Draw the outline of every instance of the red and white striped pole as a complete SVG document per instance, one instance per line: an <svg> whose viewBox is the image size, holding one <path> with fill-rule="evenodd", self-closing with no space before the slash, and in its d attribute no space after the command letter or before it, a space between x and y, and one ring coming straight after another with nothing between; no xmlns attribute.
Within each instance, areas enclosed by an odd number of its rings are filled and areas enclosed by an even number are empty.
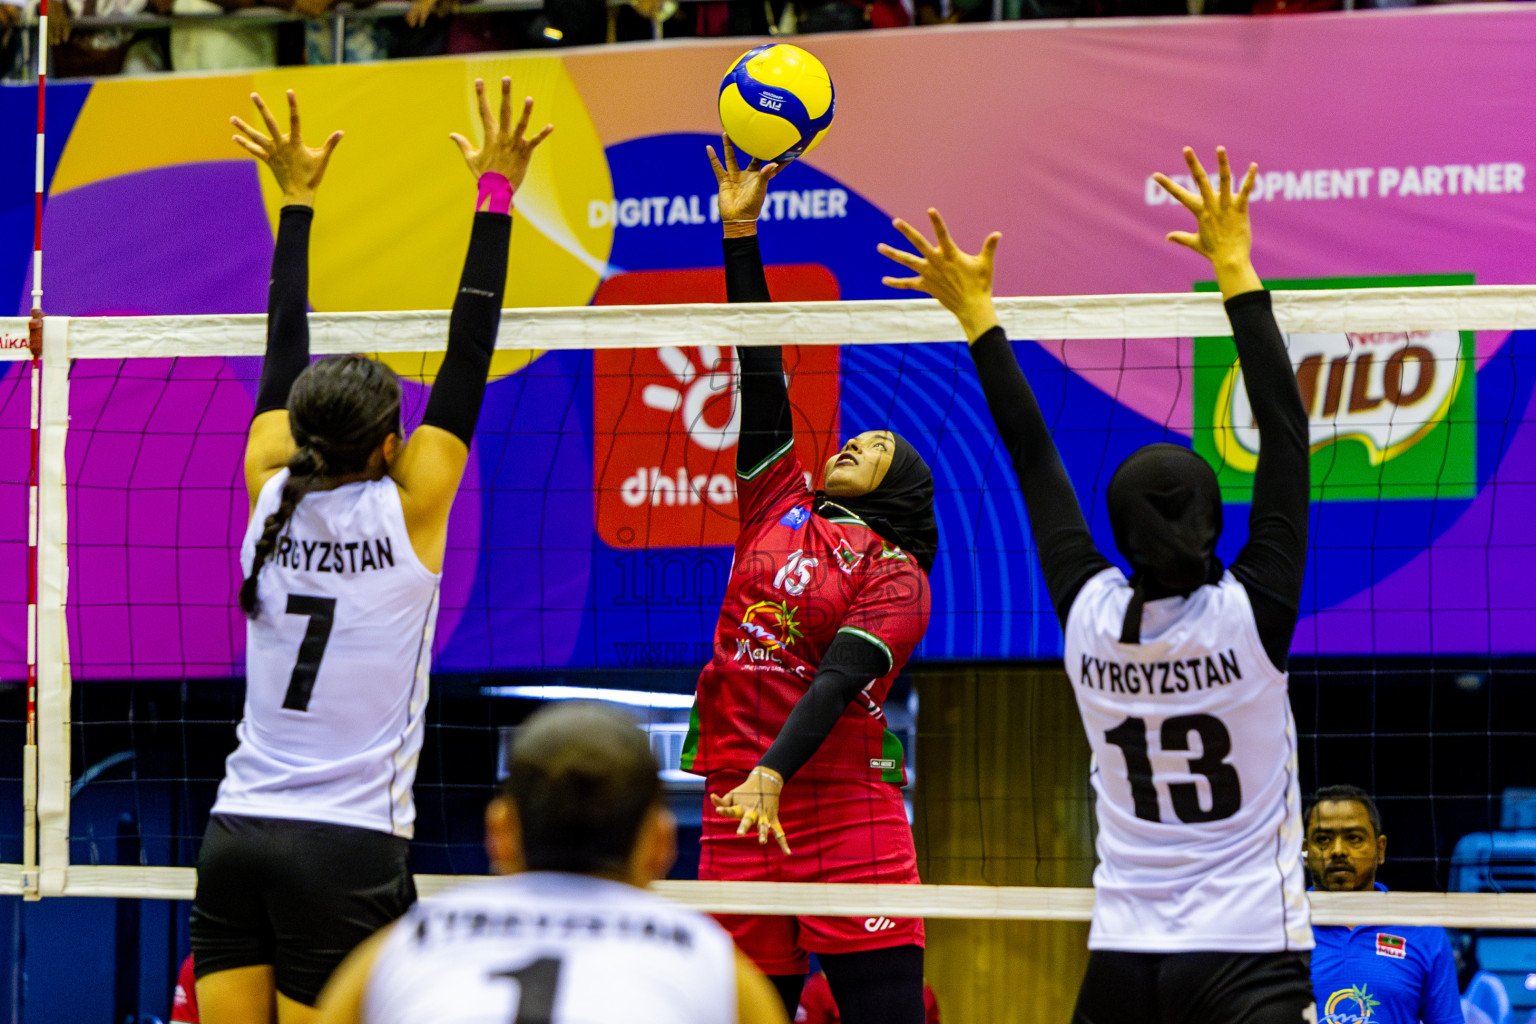
<svg viewBox="0 0 1536 1024"><path fill-rule="evenodd" d="M28 578L26 746L24 754L24 789L25 817L24 866L27 877L26 894L35 899L37 881L33 870L36 865L37 745L38 627L38 569L41 375L43 343L42 228L44 197L45 88L48 47L47 20L48 0L39 0L37 35L38 76L32 305L29 327L29 347L31 355L29 511L28 516Z"/></svg>

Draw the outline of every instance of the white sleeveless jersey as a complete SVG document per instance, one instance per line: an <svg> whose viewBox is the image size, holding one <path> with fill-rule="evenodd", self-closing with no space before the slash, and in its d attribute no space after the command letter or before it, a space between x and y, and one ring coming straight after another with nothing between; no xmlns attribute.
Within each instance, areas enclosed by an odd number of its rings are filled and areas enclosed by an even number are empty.
<svg viewBox="0 0 1536 1024"><path fill-rule="evenodd" d="M418 903L393 927L380 948L363 997L363 1024L516 1024L523 1021L568 1024L734 1024L737 1018L735 952L729 936L710 918L631 885L589 876L548 872L532 872L468 884Z"/></svg>
<svg viewBox="0 0 1536 1024"><path fill-rule="evenodd" d="M378 830L410 838L415 814L411 792L421 745L439 581L417 558L408 535L397 485L386 478L311 493L302 499L259 579L260 616L247 624L247 693L237 749L229 756L213 813L309 820ZM288 472L283 469L262 488L240 554L247 575L265 520L277 507Z"/></svg>
<svg viewBox="0 0 1536 1024"><path fill-rule="evenodd" d="M1065 630L1065 662L1093 753L1099 862L1089 948L1140 952L1308 950L1313 944L1303 877L1295 731L1287 697L1287 676L1273 665L1261 645L1246 589L1229 573L1189 595L1145 602L1140 645L1120 644L1119 638L1132 590L1119 569L1107 569L1088 581L1071 606Z"/></svg>

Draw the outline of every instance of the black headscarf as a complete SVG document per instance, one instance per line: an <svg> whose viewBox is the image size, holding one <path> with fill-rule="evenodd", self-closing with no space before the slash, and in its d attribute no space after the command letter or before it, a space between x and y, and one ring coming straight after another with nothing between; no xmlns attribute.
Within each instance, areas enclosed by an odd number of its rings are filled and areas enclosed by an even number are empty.
<svg viewBox="0 0 1536 1024"><path fill-rule="evenodd" d="M1204 584L1218 582L1224 570L1214 551L1222 529L1222 508L1219 484L1210 464L1189 448L1160 442L1138 449L1121 464L1111 479L1106 497L1115 543L1132 568L1133 595L1125 615L1120 642L1140 644L1140 623L1145 599L1188 594Z"/></svg>
<svg viewBox="0 0 1536 1024"><path fill-rule="evenodd" d="M939 538L934 511L934 484L931 469L913 446L899 435L890 432L894 440L895 450L885 476L876 488L861 496L829 498L824 491L816 491L815 513L828 517L835 516L837 507L854 513L877 535L913 556L926 574L930 573L936 556Z"/></svg>

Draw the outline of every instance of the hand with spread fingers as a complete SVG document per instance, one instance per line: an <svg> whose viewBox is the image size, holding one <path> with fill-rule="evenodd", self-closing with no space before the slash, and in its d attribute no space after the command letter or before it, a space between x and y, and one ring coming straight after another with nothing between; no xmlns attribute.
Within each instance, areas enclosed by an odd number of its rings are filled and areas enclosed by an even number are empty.
<svg viewBox="0 0 1536 1024"><path fill-rule="evenodd" d="M995 254L1002 234L994 232L987 236L979 253L972 256L957 247L938 211L931 208L927 211L934 228L937 244L930 243L918 230L897 217L892 223L912 244L916 255L882 243L877 248L880 253L914 272L916 276L906 278L882 277L882 283L893 288L922 291L931 295L958 318L970 343L998 324L992 298Z"/></svg>
<svg viewBox="0 0 1536 1024"><path fill-rule="evenodd" d="M783 778L771 769L759 766L751 771L744 782L723 796L711 794L710 798L716 812L723 816L740 820L737 836L746 836L755 826L760 845L766 845L769 835L773 836L783 853L790 854L790 848L779 820L780 793L783 787Z"/></svg>
<svg viewBox="0 0 1536 1024"><path fill-rule="evenodd" d="M290 116L290 127L287 135L281 132L274 116L258 94L250 95L263 120L268 134L262 133L238 117L231 117L231 123L240 134L233 137L235 143L265 163L271 170L282 192L283 205L311 206L332 154L344 135L341 131L334 131L318 149L306 146L301 139L299 110L295 94L290 90L287 94Z"/></svg>
<svg viewBox="0 0 1536 1024"><path fill-rule="evenodd" d="M1213 190L1206 172L1192 148L1184 147L1183 155L1198 189L1194 194L1160 173L1154 174L1154 180L1195 216L1197 231L1173 231L1166 236L1168 240L1191 249L1212 261L1223 298L1263 288L1251 262L1252 235L1249 217L1249 198L1256 179L1257 163L1251 163L1237 192L1232 191L1233 176L1225 147L1217 147L1219 174L1218 189Z"/></svg>
<svg viewBox="0 0 1536 1024"><path fill-rule="evenodd" d="M532 97L525 97L520 115L514 128L512 121L511 79L505 76L501 80L501 99L499 115L493 116L482 79L476 79L475 86L483 133L483 143L478 150L462 135L452 132L449 137L458 145L468 167L477 180L485 173L500 174L506 178L509 186L514 190L522 184L533 152L554 130L548 123L532 137L525 137L533 104Z"/></svg>
<svg viewBox="0 0 1536 1024"><path fill-rule="evenodd" d="M724 166L711 145L706 148L719 187L719 209L725 237L739 237L756 233L756 222L766 197L767 185L784 167L778 163L763 164L761 160L753 158L745 169L739 167L734 148L728 136L721 134Z"/></svg>

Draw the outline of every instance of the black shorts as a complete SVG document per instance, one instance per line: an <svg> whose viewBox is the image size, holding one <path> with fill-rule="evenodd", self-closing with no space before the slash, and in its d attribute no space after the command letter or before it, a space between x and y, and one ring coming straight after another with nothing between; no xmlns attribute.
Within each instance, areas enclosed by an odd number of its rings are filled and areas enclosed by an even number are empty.
<svg viewBox="0 0 1536 1024"><path fill-rule="evenodd" d="M209 820L197 862L197 890L191 914L191 941L197 978L233 968L273 965L277 992L302 1004L314 1006L325 983L347 954L374 932L398 918L417 898L408 862L409 840L378 831L326 823L217 814Z"/></svg>
<svg viewBox="0 0 1536 1024"><path fill-rule="evenodd" d="M1299 1024L1316 1021L1308 952L1247 953L1203 952L1159 954L1097 950L1091 952L1073 1016L1073 1024Z"/></svg>

